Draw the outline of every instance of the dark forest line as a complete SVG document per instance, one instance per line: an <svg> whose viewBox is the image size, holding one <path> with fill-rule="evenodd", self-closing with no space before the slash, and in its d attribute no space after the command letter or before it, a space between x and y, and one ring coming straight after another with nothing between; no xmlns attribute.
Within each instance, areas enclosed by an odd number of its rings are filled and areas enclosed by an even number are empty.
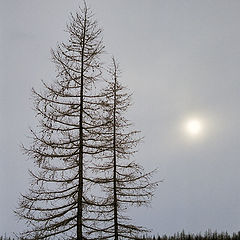
<svg viewBox="0 0 240 240"><path fill-rule="evenodd" d="M150 236L152 237L146 236L145 237L138 239L141 240L240 240L240 231L237 233L230 234L226 232L223 232L219 233L215 231L216 232L212 232L211 230L209 230L202 234L202 233L195 234L187 233L186 233L183 231L170 236L165 235L161 236Z"/></svg>
<svg viewBox="0 0 240 240"><path fill-rule="evenodd" d="M203 235L202 233L196 234L185 233L184 231L176 233L176 234L169 236L165 235L159 236L145 236L141 238L135 239L138 240L240 240L240 231L237 233L230 234L226 232L219 233L208 230ZM7 237L6 235L4 236L0 236L0 240L18 240L15 238Z"/></svg>

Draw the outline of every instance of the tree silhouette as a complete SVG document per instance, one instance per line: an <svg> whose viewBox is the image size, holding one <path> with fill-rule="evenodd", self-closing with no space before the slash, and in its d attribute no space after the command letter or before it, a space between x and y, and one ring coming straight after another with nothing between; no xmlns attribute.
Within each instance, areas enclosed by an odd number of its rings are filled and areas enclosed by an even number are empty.
<svg viewBox="0 0 240 240"><path fill-rule="evenodd" d="M23 146L24 151L34 162L36 166L36 171L30 171L32 182L28 193L22 196L19 202L19 207L16 211L17 215L28 223L28 229L20 235L26 239L34 239L37 235L39 240L55 236L66 239L87 239L87 234L93 224L93 219L88 209L95 204L89 193L93 183L88 175L88 167L91 163L92 156L102 151L93 133L99 128L95 112L99 107L95 100L102 97L97 96L96 83L102 73L102 66L100 58L104 48L101 37L101 32L88 7L84 5L77 14L71 14L71 19L67 29L69 36L68 42L59 44L52 54L52 59L56 66L57 74L55 82L51 85L43 82L44 88L43 93L33 90L34 106L39 122L37 130L31 130L32 144L28 147Z"/></svg>
<svg viewBox="0 0 240 240"><path fill-rule="evenodd" d="M21 195L16 215L27 223L27 229L19 234L21 239L90 239L135 239L138 234L147 231L144 227L133 225L125 212L130 206L140 206L149 204L157 183L151 181L154 171L145 173L143 167L135 162L132 157L140 140L139 131L132 130L132 124L126 119L125 114L131 103L131 95L119 80L119 73L118 66L113 58L111 68L106 71L101 63L101 59L104 47L101 36L101 32L90 10L84 1L84 6L76 14L72 14L67 30L69 37L68 41L57 46L56 50L52 50L52 59L56 66L57 74L55 81L51 84L43 82L43 91L33 90L34 107L39 124L35 130L31 130L31 146L23 146L24 153L34 160L35 169L29 171L32 180L28 193Z"/></svg>
<svg viewBox="0 0 240 240"><path fill-rule="evenodd" d="M99 204L99 209L96 211L101 215L101 219L100 223L104 223L104 227L101 229L101 233L105 238L118 240L119 239L135 239L141 233L147 231L143 227L137 226L130 223L130 219L125 212L129 206L140 206L149 204L153 195L154 190L158 183L150 181L155 171L145 173L143 167L130 158L136 153L136 147L141 139L139 136L140 132L132 129L132 124L125 116L129 106L131 105L131 94L128 93L128 89L122 85L119 79L119 69L114 57L112 61L112 67L108 70L111 76L111 80L107 81L107 85L101 94L106 97L104 102L102 102L104 119L106 124L103 124L99 138L105 147L105 149L98 157L103 161L96 161L92 168L96 173L100 172L102 176L97 179L98 184L100 184L105 194L103 198L103 202Z"/></svg>

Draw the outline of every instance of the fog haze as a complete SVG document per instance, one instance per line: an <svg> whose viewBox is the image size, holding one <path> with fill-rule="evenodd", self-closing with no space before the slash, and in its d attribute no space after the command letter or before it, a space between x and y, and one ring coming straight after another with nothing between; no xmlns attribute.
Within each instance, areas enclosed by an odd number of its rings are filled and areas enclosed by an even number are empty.
<svg viewBox="0 0 240 240"><path fill-rule="evenodd" d="M88 4L94 12L103 31L104 42L110 58L112 53L118 59L122 72L122 79L134 93L133 98L134 104L129 113L130 118L145 137L144 142L140 147L136 157L148 170L159 167L159 179L165 179L160 185L153 200L151 208L146 209L142 208L130 211L136 222L152 229L155 234L170 234L183 230L196 233L209 229L228 232L239 231L240 219L240 192L239 188L240 176L240 129L239 125L240 113L239 103L240 99L240 27L240 1L230 0L206 0L196 1L178 0L160 1L133 0L129 1L89 0ZM19 193L27 190L29 178L27 170L31 165L31 161L27 161L18 148L21 142L27 142L28 128L36 123L31 101L31 87L39 88L41 80L50 81L54 79L55 71L50 58L50 49L66 39L65 27L70 13L76 11L81 1L38 0L6 1L1 0L0 19L1 82L0 89L0 151L1 155L0 166L0 234L21 231L25 224L18 223L13 213ZM196 116L205 120L206 124L203 138L194 141L181 131L181 124L190 116Z"/></svg>

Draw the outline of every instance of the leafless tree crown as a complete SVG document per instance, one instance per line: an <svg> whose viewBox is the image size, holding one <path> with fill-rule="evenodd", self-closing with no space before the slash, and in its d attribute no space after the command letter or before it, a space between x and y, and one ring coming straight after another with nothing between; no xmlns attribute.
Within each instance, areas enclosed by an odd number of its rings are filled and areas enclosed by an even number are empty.
<svg viewBox="0 0 240 240"><path fill-rule="evenodd" d="M28 192L21 196L16 214L27 223L27 230L20 234L25 239L133 239L145 229L131 224L125 212L130 205L138 206L149 205L156 183L151 182L152 172L144 174L144 169L131 158L135 152L135 148L141 139L138 131L132 130L132 125L124 116L131 102L131 95L125 87L119 82L119 69L114 58L111 66L106 72L101 61L104 48L101 35L101 30L98 26L90 9L85 4L76 14L72 14L70 22L67 26L69 37L68 42L59 44L56 49L52 51L52 59L55 64L57 72L56 80L51 84L43 83L44 90L40 92L33 89L34 107L39 123L36 129L31 131L32 145L23 147L23 151L34 161L36 168L29 171L32 181ZM101 87L104 83L98 84L99 80L105 79L105 86Z"/></svg>

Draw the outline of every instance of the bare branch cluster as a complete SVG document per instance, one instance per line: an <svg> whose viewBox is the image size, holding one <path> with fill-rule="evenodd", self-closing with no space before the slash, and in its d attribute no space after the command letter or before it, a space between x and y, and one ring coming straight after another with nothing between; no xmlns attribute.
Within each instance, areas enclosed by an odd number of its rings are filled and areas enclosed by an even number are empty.
<svg viewBox="0 0 240 240"><path fill-rule="evenodd" d="M125 118L125 114L131 103L131 95L125 87L119 81L119 69L116 61L112 59L112 66L105 72L101 59L104 49L100 30L91 11L85 4L75 15L71 14L71 20L67 28L69 39L67 43L62 43L57 46L56 50L52 50L52 59L56 66L57 72L56 79L53 84L43 83L44 90L40 92L33 89L34 105L39 124L36 130L31 130L32 145L23 148L24 153L35 162L36 168L29 171L32 181L28 192L21 196L16 214L25 221L28 227L20 236L26 239L135 239L138 234L147 230L141 227L133 225L125 212L129 206L140 206L149 204L157 183L150 181L154 172L145 173L143 167L136 163L132 158L141 139L139 131L134 131L131 123ZM102 82L105 78L104 88Z"/></svg>

